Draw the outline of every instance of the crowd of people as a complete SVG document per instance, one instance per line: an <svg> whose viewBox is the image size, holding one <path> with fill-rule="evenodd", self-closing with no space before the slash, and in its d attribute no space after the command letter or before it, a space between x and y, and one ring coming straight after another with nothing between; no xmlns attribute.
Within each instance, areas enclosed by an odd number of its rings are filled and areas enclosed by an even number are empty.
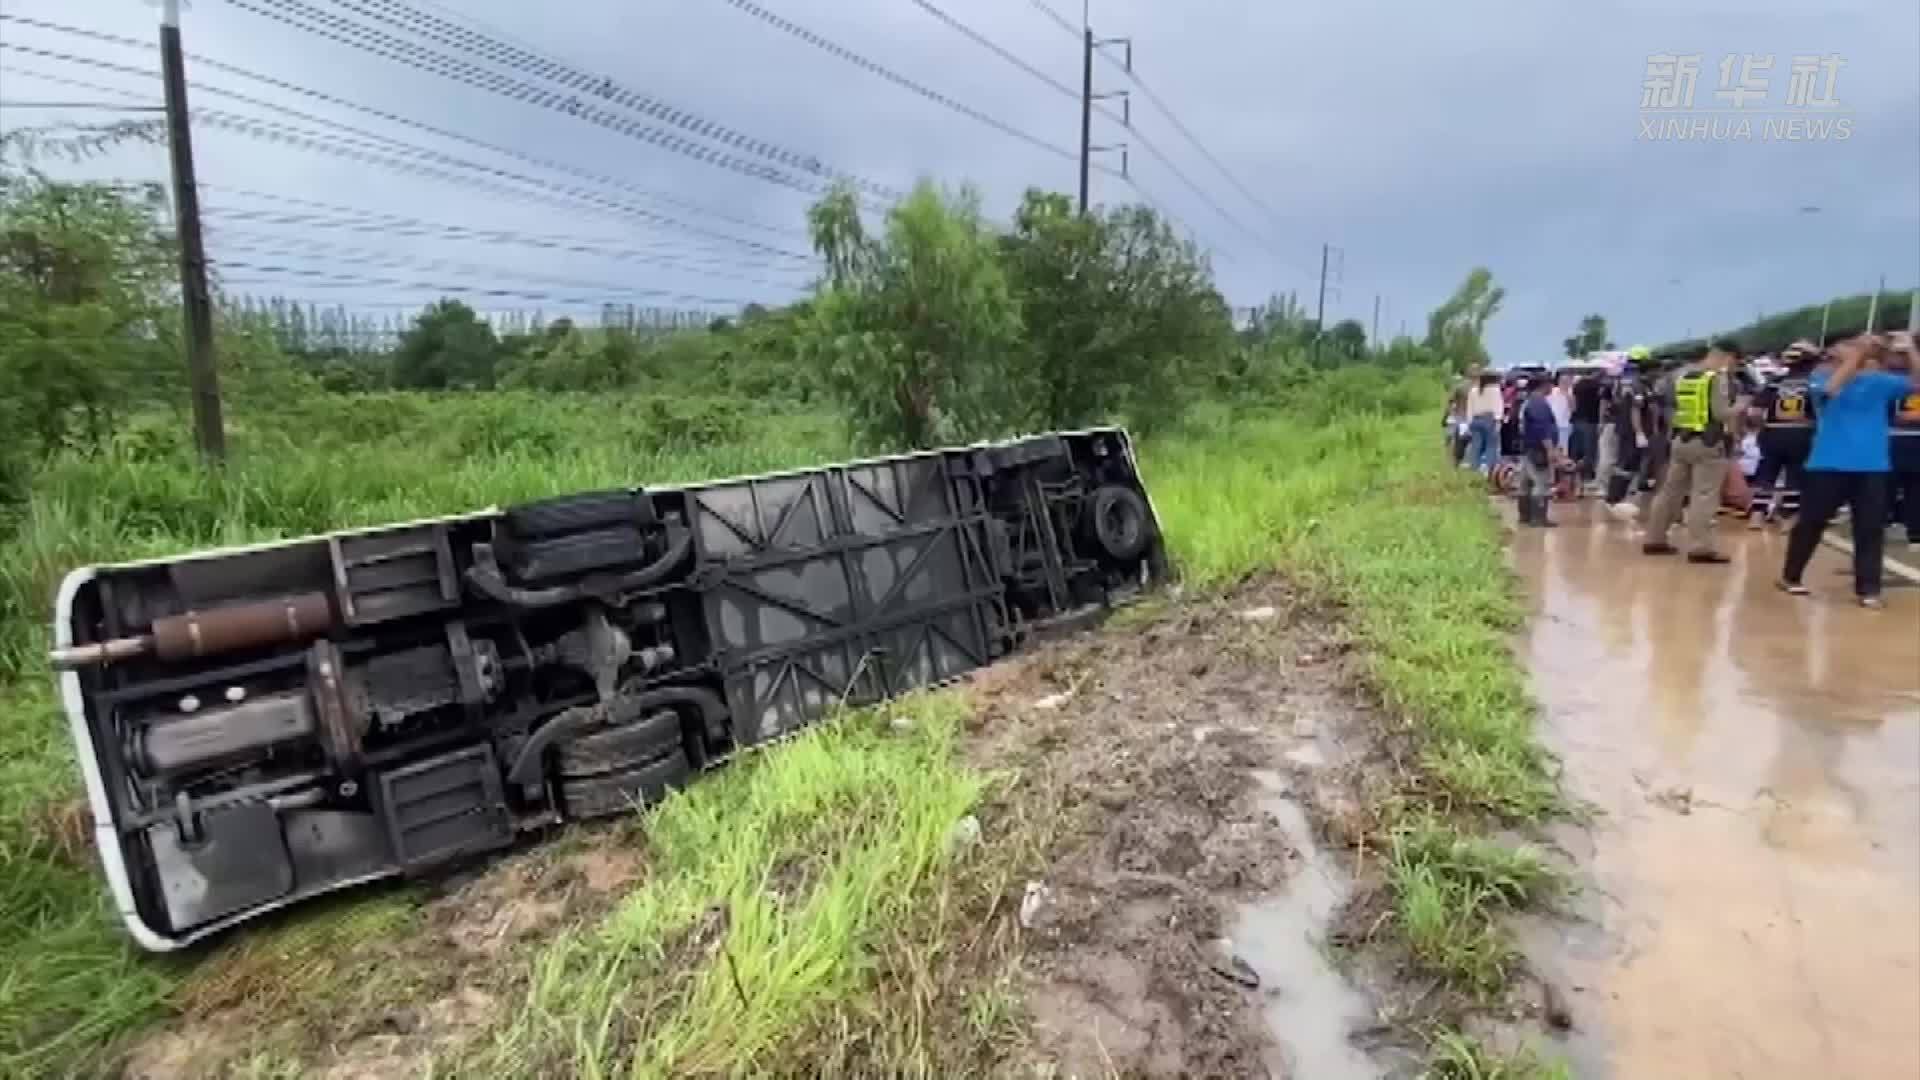
<svg viewBox="0 0 1920 1080"><path fill-rule="evenodd" d="M1795 596L1808 593L1802 577L1822 534L1844 510L1851 526L1856 596L1867 607L1881 607L1882 566L1887 535L1897 524L1909 546L1920 545L1920 363L1912 334L1858 335L1822 348L1804 340L1784 350L1777 364L1749 363L1738 343L1724 338L1681 355L1634 347L1621 371L1587 368L1572 373L1471 371L1450 397L1446 424L1457 464L1493 477L1516 473L1517 520L1524 527L1554 528L1549 511L1555 495L1599 497L1614 518L1643 523L1642 549L1649 557L1680 554L1698 565L1730 562L1715 542L1716 518L1725 511L1744 517L1755 530L1791 515L1793 523L1777 587ZM1683 548L1669 534L1681 525Z"/></svg>

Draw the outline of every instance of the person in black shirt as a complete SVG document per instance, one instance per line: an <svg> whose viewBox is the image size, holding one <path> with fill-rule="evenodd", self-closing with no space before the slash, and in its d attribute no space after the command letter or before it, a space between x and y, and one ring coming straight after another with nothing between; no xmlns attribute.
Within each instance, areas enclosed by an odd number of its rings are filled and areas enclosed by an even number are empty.
<svg viewBox="0 0 1920 1080"><path fill-rule="evenodd" d="M1761 426L1757 436L1761 459L1752 481L1753 497L1749 511L1749 527L1757 529L1778 516L1784 493L1800 491L1802 470L1812 445L1814 424L1808 380L1819 359L1819 352L1810 342L1795 342L1781 356L1788 366L1784 376L1761 388L1754 397L1749 416ZM1784 488L1779 484L1784 474Z"/></svg>
<svg viewBox="0 0 1920 1080"><path fill-rule="evenodd" d="M1580 377L1575 383L1572 391L1571 436L1569 442L1569 454L1579 466L1581 479L1586 483L1596 479L1595 465L1598 451L1598 431L1601 418L1602 384L1597 375L1590 373Z"/></svg>
<svg viewBox="0 0 1920 1080"><path fill-rule="evenodd" d="M1889 350L1888 369L1909 375L1916 380L1916 392L1895 403L1890 438L1890 456L1894 494L1898 501L1898 521L1903 525L1908 546L1920 546L1920 353L1911 334L1895 336Z"/></svg>
<svg viewBox="0 0 1920 1080"><path fill-rule="evenodd" d="M1617 516L1629 518L1638 514L1638 506L1628 498L1637 486L1641 486L1649 475L1651 432L1651 382L1655 369L1655 360L1643 349L1636 349L1635 363L1623 370L1613 386L1609 402L1611 418L1616 433L1617 457L1612 475L1608 477L1604 503Z"/></svg>

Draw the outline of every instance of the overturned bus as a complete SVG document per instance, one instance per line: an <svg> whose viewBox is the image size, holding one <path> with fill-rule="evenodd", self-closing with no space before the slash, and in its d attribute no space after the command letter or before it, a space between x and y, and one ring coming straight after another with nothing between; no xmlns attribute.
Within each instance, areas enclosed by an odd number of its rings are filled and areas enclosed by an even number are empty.
<svg viewBox="0 0 1920 1080"><path fill-rule="evenodd" d="M53 657L109 886L132 936L147 950L173 950L256 915L364 881L430 871L510 845L527 831L646 806L737 752L794 732L839 703L861 704L952 679L1021 647L1036 631L1083 621L1166 575L1164 547L1125 432L1102 428L704 484L595 492L471 514L71 572L58 593Z"/></svg>

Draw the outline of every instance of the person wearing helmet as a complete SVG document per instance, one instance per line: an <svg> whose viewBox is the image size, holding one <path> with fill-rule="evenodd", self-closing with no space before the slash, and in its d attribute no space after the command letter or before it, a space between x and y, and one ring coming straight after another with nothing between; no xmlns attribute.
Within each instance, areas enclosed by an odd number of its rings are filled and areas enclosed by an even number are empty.
<svg viewBox="0 0 1920 1080"><path fill-rule="evenodd" d="M1814 424L1808 381L1821 355L1811 341L1796 341L1781 354L1787 370L1780 378L1762 387L1754 397L1749 419L1760 428L1756 436L1761 459L1752 479L1753 496L1748 513L1750 528L1756 529L1777 518L1784 497L1789 491L1797 497L1802 481L1801 472L1812 445Z"/></svg>
<svg viewBox="0 0 1920 1080"><path fill-rule="evenodd" d="M1731 561L1715 548L1713 528L1725 484L1735 417L1729 369L1741 356L1740 347L1729 339L1716 340L1703 357L1680 371L1668 388L1672 433L1671 459L1648 516L1643 551L1649 555L1673 554L1677 549L1667 541L1669 531L1681 513L1682 500L1686 499L1685 520L1689 563L1722 564Z"/></svg>
<svg viewBox="0 0 1920 1080"><path fill-rule="evenodd" d="M1652 438L1650 404L1651 381L1655 372L1655 360L1648 347L1637 345L1629 349L1629 362L1622 370L1612 389L1609 405L1615 434L1614 468L1608 478L1604 501L1610 513L1625 518L1637 517L1638 507L1627 497L1646 479Z"/></svg>

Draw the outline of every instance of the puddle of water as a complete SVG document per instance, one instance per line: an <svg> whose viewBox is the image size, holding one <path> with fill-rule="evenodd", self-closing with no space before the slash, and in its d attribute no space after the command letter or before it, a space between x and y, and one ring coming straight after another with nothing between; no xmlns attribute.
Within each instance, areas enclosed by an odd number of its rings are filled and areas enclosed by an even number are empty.
<svg viewBox="0 0 1920 1080"><path fill-rule="evenodd" d="M1267 1063L1275 1075L1334 1080L1377 1077L1383 1071L1349 1040L1351 1031L1372 1021L1369 1002L1336 971L1322 951L1326 925L1347 897L1350 886L1335 864L1318 849L1313 832L1299 804L1287 795L1284 778L1270 770L1254 770L1252 776L1265 792L1258 803L1277 820L1300 858L1284 893L1242 907L1233 932L1234 951L1260 976L1266 1025L1279 1047L1279 1060Z"/></svg>
<svg viewBox="0 0 1920 1080"><path fill-rule="evenodd" d="M1708 568L1644 555L1621 527L1583 521L1576 511L1551 535L1523 534L1513 552L1537 611L1524 646L1550 741L1566 763L1569 792L1604 811L1589 833L1596 929L1568 935L1543 966L1562 975L1584 1004L1573 1051L1581 1076L1920 1077L1920 685L1920 590L1888 590L1886 611L1866 612L1851 605L1844 558L1824 548L1806 577L1817 595L1796 600L1773 591L1785 537L1719 530L1734 565Z"/></svg>

